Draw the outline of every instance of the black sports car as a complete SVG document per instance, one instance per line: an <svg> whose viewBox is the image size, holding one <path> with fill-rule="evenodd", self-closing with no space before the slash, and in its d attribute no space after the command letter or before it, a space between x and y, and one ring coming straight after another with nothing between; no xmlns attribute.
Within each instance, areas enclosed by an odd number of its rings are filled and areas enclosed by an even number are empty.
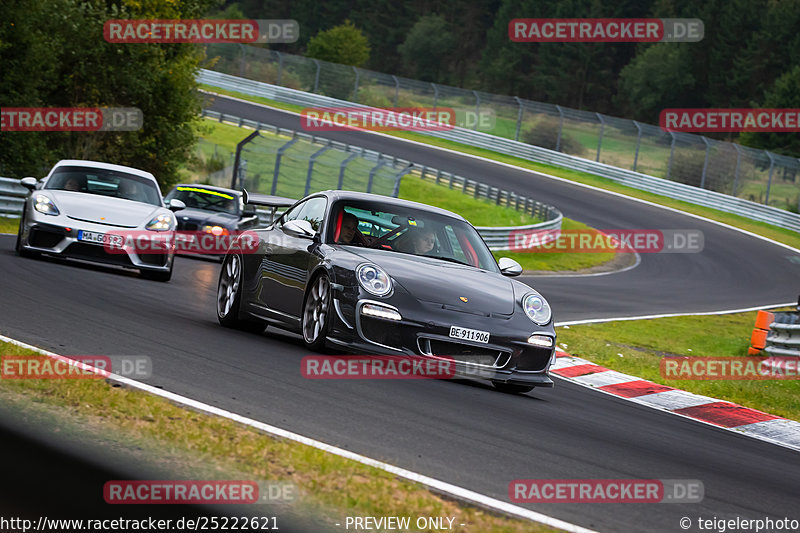
<svg viewBox="0 0 800 533"><path fill-rule="evenodd" d="M259 238L258 249L233 246L224 259L218 284L217 313L221 325L259 331L269 324L301 334L311 351L327 347L368 354L455 358L458 374L487 379L504 392L527 392L536 386L552 387L548 371L555 358L555 334L549 305L539 293L523 283L508 278L522 273L519 263L503 257L498 264L476 230L465 219L448 211L414 202L370 194L341 191L324 191L304 198L285 211L272 225L255 231ZM273 199L248 198L245 202L275 205Z"/></svg>
<svg viewBox="0 0 800 533"><path fill-rule="evenodd" d="M179 239L194 239L206 233L215 236L233 236L239 232L257 227L259 223L254 205L244 205L241 191L207 185L193 184L177 184L166 196L164 201L168 204L173 199L181 200L186 206L176 217L178 225ZM193 254L191 243L178 243L177 253L185 253L189 251ZM217 255L215 249L204 255Z"/></svg>

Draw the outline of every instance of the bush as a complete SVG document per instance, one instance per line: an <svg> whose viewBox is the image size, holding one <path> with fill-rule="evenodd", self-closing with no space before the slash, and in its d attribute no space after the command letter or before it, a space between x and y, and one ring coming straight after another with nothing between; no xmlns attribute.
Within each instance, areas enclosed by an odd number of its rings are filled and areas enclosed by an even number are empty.
<svg viewBox="0 0 800 533"><path fill-rule="evenodd" d="M524 130L522 134L522 142L555 151L558 143L559 123L559 119L555 117L545 116L536 121L533 126ZM586 153L586 149L581 143L571 136L566 134L562 134L559 148L560 152L576 156L581 157Z"/></svg>

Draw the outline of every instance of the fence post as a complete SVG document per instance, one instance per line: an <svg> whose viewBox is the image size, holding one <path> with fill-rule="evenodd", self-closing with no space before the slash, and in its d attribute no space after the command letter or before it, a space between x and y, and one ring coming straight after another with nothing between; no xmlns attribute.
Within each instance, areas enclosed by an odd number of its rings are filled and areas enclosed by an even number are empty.
<svg viewBox="0 0 800 533"><path fill-rule="evenodd" d="M279 63L279 67L276 85L281 86L282 75L283 65L283 57L281 53L277 51L274 52L278 55Z"/></svg>
<svg viewBox="0 0 800 533"><path fill-rule="evenodd" d="M522 122L524 109L520 97L514 96L515 99L518 104L519 108L518 113L518 117L516 127L515 137L514 140L517 141L519 140L519 136L521 129L521 124Z"/></svg>
<svg viewBox="0 0 800 533"><path fill-rule="evenodd" d="M774 158L771 152L764 150L770 160L770 167L769 171L768 182L766 191L764 205L768 205L769 196L771 185L774 169Z"/></svg>
<svg viewBox="0 0 800 533"><path fill-rule="evenodd" d="M244 146L259 135L258 129L250 134L237 144L237 146L234 157L234 166L231 183L231 189L237 189L237 180L239 177L239 170L241 157L241 153Z"/></svg>
<svg viewBox="0 0 800 533"><path fill-rule="evenodd" d="M706 146L706 151L700 184L700 188L703 189L705 188L705 183L707 172L707 168L710 155L710 143L705 136L701 136L701 138L704 142Z"/></svg>
<svg viewBox="0 0 800 533"><path fill-rule="evenodd" d="M367 193L371 192L374 176L378 169L386 164L384 160L379 157L378 164L370 170L368 182L367 187Z"/></svg>
<svg viewBox="0 0 800 533"><path fill-rule="evenodd" d="M398 105L399 90L400 86L399 80L396 75L392 75L392 77L395 82L395 93L394 98L393 107L397 107Z"/></svg>
<svg viewBox="0 0 800 533"><path fill-rule="evenodd" d="M437 108L439 91L438 88L435 83L432 82L431 85L434 91L434 105L433 103L434 112Z"/></svg>
<svg viewBox="0 0 800 533"><path fill-rule="evenodd" d="M560 152L560 146L562 135L563 126L564 118L564 114L562 108L558 105L555 106L559 113L559 128L556 145L555 151Z"/></svg>
<svg viewBox="0 0 800 533"><path fill-rule="evenodd" d="M667 170L666 179L670 179L671 170L673 159L676 141L676 135L670 131L669 133L672 137L670 153Z"/></svg>
<svg viewBox="0 0 800 533"><path fill-rule="evenodd" d="M277 150L275 165L273 174L273 178L271 190L271 195L275 195L277 190L277 186L279 174L280 164L281 158L284 152L296 142L297 142L297 138L293 138L283 145Z"/></svg>
<svg viewBox="0 0 800 533"><path fill-rule="evenodd" d="M476 99L476 116L475 125L473 129L477 130L478 123L480 122L478 118L480 115L480 97L476 90L475 92L474 89L472 92Z"/></svg>
<svg viewBox="0 0 800 533"><path fill-rule="evenodd" d="M597 116L601 124L598 141L597 153L596 158L596 162L599 162L604 131L605 123L604 119L600 113L596 113L596 117Z"/></svg>
<svg viewBox="0 0 800 533"><path fill-rule="evenodd" d="M736 151L737 152L737 156L735 172L735 180L734 180L732 196L736 197L736 192L737 192L740 173L741 152L739 146L735 143L731 143Z"/></svg>
<svg viewBox="0 0 800 533"><path fill-rule="evenodd" d="M343 183L344 175L346 167L348 163L359 155L355 153L353 153L341 162L339 175L337 189L343 189Z"/></svg>
<svg viewBox="0 0 800 533"><path fill-rule="evenodd" d="M310 156L304 195L307 196L310 192L310 186L312 177L313 169L316 159L323 153L329 149L329 146L325 146Z"/></svg>
<svg viewBox="0 0 800 533"><path fill-rule="evenodd" d="M403 177L407 174L413 170L413 164L409 163L409 165L399 173L396 175L392 195L393 197L397 197L399 194L399 189L402 177Z"/></svg>
<svg viewBox="0 0 800 533"><path fill-rule="evenodd" d="M633 123L637 129L637 141L633 166L633 171L636 172L638 162L638 158L640 149L640 145L642 136L642 129L640 125L637 121L633 121Z"/></svg>
<svg viewBox="0 0 800 533"><path fill-rule="evenodd" d="M316 59L312 59L316 66L316 70L315 77L313 93L318 93L321 67L319 61Z"/></svg>
<svg viewBox="0 0 800 533"><path fill-rule="evenodd" d="M358 99L359 77L359 73L358 69L354 66L352 68L354 72L356 77L355 78L354 90L352 100L355 103L357 103Z"/></svg>

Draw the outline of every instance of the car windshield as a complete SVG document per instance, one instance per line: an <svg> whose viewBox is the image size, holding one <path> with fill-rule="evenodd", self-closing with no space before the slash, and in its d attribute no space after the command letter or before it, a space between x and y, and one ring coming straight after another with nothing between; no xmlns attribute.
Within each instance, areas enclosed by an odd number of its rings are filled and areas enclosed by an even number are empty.
<svg viewBox="0 0 800 533"><path fill-rule="evenodd" d="M44 189L51 190L62 190L95 195L119 198L153 205L161 206L160 192L154 182L142 177L120 171L76 166L63 166L57 168L44 185Z"/></svg>
<svg viewBox="0 0 800 533"><path fill-rule="evenodd" d="M377 202L346 202L333 207L331 214L332 218L327 242L339 244L374 248L400 253L435 258L450 262L468 265L492 271L499 271L493 256L476 230L470 225L462 220L446 215Z"/></svg>
<svg viewBox="0 0 800 533"><path fill-rule="evenodd" d="M176 187L166 196L165 200L167 203L174 198L182 201L186 204L187 208L192 208L235 215L239 214L239 202L235 195L194 185L190 186L181 186Z"/></svg>

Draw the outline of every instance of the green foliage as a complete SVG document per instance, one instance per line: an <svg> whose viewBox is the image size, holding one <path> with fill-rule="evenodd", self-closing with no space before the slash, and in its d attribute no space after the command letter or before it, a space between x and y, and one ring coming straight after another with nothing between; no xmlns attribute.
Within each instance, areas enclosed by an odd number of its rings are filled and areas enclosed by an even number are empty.
<svg viewBox="0 0 800 533"><path fill-rule="evenodd" d="M560 142L558 141L559 127L559 119L555 117L543 116L536 121L533 126L527 129L522 132L522 142L551 150L556 150L557 146L561 152L580 157L584 156L586 152L586 148L577 140L571 136L562 132Z"/></svg>
<svg viewBox="0 0 800 533"><path fill-rule="evenodd" d="M370 52L370 45L363 33L348 20L343 24L320 32L309 41L307 52L307 56L331 62L358 67L363 65L368 61Z"/></svg>
<svg viewBox="0 0 800 533"><path fill-rule="evenodd" d="M766 96L762 108L777 108L800 109L800 64L778 78ZM764 148L789 155L795 155L800 154L800 134L794 133L758 133L746 132L741 135L740 140L742 144L756 148Z"/></svg>
<svg viewBox="0 0 800 533"><path fill-rule="evenodd" d="M413 73L413 77L425 81L433 81L439 79L442 66L447 64L448 59L457 45L457 41L446 20L438 15L428 15L420 18L412 28L403 44L397 47L408 73Z"/></svg>
<svg viewBox="0 0 800 533"><path fill-rule="evenodd" d="M55 0L30 1L10 0L0 4L0 40L3 44L0 55L4 75L0 79L0 100L6 107L138 107L145 117L142 129L132 132L7 132L0 136L0 163L3 173L10 176L41 175L56 161L67 158L94 159L137 167L153 173L164 188L178 180L178 168L188 160L194 143L199 103L195 93L195 73L200 60L199 48L186 44L141 44L107 43L103 37L103 24L108 19L133 18L164 19L183 18L188 19L201 18L213 0L199 0L177 3L156 3Z"/></svg>

